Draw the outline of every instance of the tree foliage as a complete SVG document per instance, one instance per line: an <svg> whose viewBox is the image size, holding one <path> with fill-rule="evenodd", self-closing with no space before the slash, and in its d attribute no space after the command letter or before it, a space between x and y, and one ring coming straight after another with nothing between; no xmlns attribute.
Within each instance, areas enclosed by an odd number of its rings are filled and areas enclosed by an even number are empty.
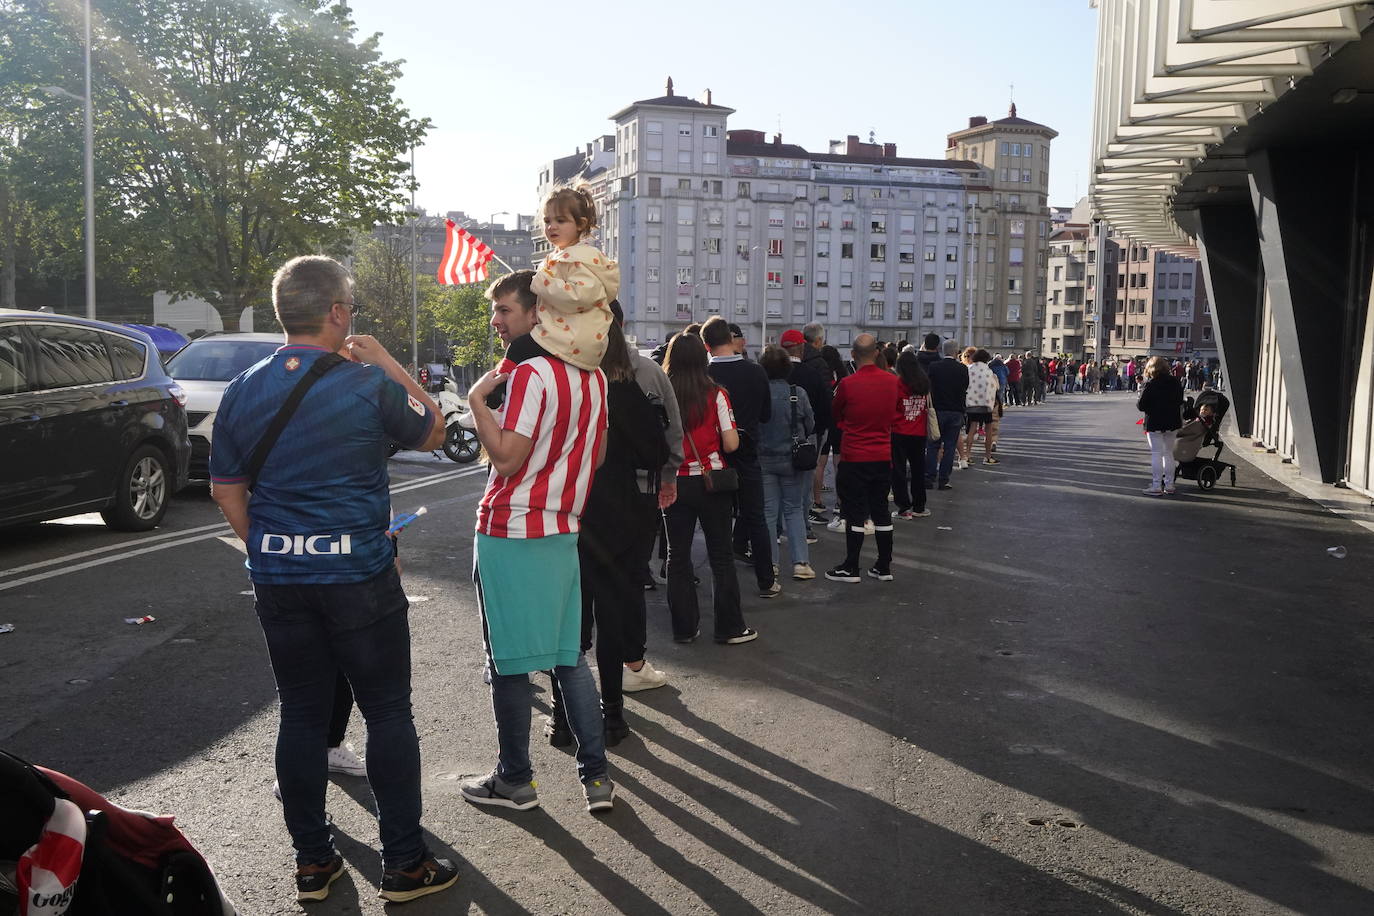
<svg viewBox="0 0 1374 916"><path fill-rule="evenodd" d="M403 363L410 361L412 333L412 262L409 236L403 226L384 227L375 234L359 236L354 243L352 271L355 283L354 295L361 308L354 326L357 331L375 336L390 353ZM431 339L435 321L429 309L422 307L417 310L418 339L422 344ZM432 276L421 275L418 282L421 299L437 284Z"/></svg>
<svg viewBox="0 0 1374 916"><path fill-rule="evenodd" d="M435 325L453 341L452 358L456 365L471 367L484 371L494 365L497 355L503 350L490 325L490 303L485 296L486 283L460 286L440 286L430 278L428 287L422 290L422 308L431 314Z"/></svg>
<svg viewBox="0 0 1374 916"><path fill-rule="evenodd" d="M149 287L205 298L232 326L243 308L266 300L272 273L283 260L300 253L342 254L355 231L391 221L400 213L409 186L407 152L424 135L429 122L413 120L393 93L401 62L382 60L375 36L359 39L347 5L326 0L101 0L94 28L94 91L100 194L101 275L116 270ZM0 40L0 82L4 82L5 124L13 174L24 163L61 163L46 176L49 196L68 197L65 214L80 214L80 170L68 167L80 148L79 107L68 101L44 99L33 90L46 84L80 87L80 4L32 0L0 0L10 38ZM77 130L55 128L60 116Z"/></svg>

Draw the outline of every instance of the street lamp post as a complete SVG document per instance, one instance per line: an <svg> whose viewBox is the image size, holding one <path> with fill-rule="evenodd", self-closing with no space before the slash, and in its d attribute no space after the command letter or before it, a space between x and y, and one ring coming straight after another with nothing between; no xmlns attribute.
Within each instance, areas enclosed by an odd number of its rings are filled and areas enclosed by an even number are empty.
<svg viewBox="0 0 1374 916"><path fill-rule="evenodd" d="M94 178L93 152L93 114L91 60L91 0L84 0L84 97L57 86L43 86L40 90L50 96L66 98L83 103L83 131L84 135L83 168L85 222L84 240L85 254L85 292L86 318L96 318L95 236Z"/></svg>
<svg viewBox="0 0 1374 916"><path fill-rule="evenodd" d="M495 226L495 217L499 215L513 215L508 211L498 211L491 214L489 219L488 226Z"/></svg>

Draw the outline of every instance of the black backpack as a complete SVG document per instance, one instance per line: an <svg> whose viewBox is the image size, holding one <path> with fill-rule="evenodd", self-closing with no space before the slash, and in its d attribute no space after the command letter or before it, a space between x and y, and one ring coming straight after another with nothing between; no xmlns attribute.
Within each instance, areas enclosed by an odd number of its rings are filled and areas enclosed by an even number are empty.
<svg viewBox="0 0 1374 916"><path fill-rule="evenodd" d="M624 438L623 445L634 469L657 472L668 462L670 453L665 431L667 425L665 410L650 400L636 382L628 380L608 385L608 408L619 421L618 425L623 427ZM655 473L651 478L657 480Z"/></svg>

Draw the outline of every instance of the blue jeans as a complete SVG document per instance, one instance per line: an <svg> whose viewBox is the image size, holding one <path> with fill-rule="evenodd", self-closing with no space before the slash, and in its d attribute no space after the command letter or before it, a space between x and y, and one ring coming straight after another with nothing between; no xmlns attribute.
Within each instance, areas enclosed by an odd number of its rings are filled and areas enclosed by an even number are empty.
<svg viewBox="0 0 1374 916"><path fill-rule="evenodd" d="M938 469L938 482L943 483L949 480L953 467L957 443L964 423L964 414L960 411L937 411L937 421L940 428L940 440L930 442L926 455L925 477L927 482L936 483Z"/></svg>
<svg viewBox="0 0 1374 916"><path fill-rule="evenodd" d="M384 869L407 869L428 856L420 826L421 807L420 756L411 705L411 649L407 601L395 568L391 567L370 581L344 584L254 585L256 609L266 640L280 700L280 723L276 747L276 768L285 819L300 865L325 862L335 854L325 814L327 740L338 672L345 674L367 726L366 767L377 808Z"/></svg>
<svg viewBox="0 0 1374 916"><path fill-rule="evenodd" d="M534 775L528 751L532 716L529 674L499 675L489 666L492 701L498 734L499 756L497 775L506 783L519 786L530 782ZM584 656L579 656L576 666L557 666L554 671L569 725L577 744L576 758L580 780L584 783L590 780L603 778L607 771L603 718L593 677Z"/></svg>
<svg viewBox="0 0 1374 916"><path fill-rule="evenodd" d="M781 528L788 538L789 550L793 564L809 564L809 548L805 538L806 528L803 500L804 491L809 493L813 471L795 471L789 457L782 459L760 459L763 481L764 516L770 536ZM780 564L780 554L775 536L770 538L772 564Z"/></svg>

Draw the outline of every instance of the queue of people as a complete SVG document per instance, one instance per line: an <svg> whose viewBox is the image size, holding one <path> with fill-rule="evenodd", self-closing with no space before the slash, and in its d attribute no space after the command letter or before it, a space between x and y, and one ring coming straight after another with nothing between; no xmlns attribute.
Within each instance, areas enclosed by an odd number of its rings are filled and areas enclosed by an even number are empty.
<svg viewBox="0 0 1374 916"><path fill-rule="evenodd" d="M506 357L469 389L470 418L491 470L475 518L472 574L497 737L492 771L459 785L466 802L524 811L540 805L528 744L533 723L529 675L548 673L553 703L542 733L553 746L572 746L587 811L612 810L616 794L607 752L631 732L623 714L624 694L664 686L669 678L645 657L654 540L662 541L667 609L675 642L693 644L703 633L692 547L700 526L711 574L710 630L714 642L733 648L760 638L747 621L735 562L746 563L762 600L782 595L784 570L797 588L818 577L812 554L817 522L844 533L844 555L823 574L836 583L893 582L894 521L931 517L927 490L951 490L950 470L967 466L977 437L984 438L985 463L994 464L1003 386L987 352L928 336L921 350L859 334L844 358L818 323L785 332L754 361L744 358L744 334L718 316L674 336L661 351L662 365L627 346L618 304L619 266L586 240L596 225L596 205L584 189L561 189L548 200L542 217L553 252L538 268L500 277L486 292ZM222 401L211 460L212 496L245 546L257 609L280 697L276 787L295 852L299 900L324 900L343 869L324 811L326 773L344 765L367 774L376 801L382 851L381 898L402 903L452 887L458 867L428 849L422 831L418 740L411 710L409 605L400 582L401 523L393 520L386 467L387 444L434 449L446 435L440 408L375 339L349 333L356 307L349 272L331 258L311 256L288 261L273 279L273 304L287 337L284 347L231 382ZM340 745L352 702L368 725L364 760ZM825 468L834 464L836 500L826 507ZM870 564L863 557L869 535L877 548Z"/></svg>

